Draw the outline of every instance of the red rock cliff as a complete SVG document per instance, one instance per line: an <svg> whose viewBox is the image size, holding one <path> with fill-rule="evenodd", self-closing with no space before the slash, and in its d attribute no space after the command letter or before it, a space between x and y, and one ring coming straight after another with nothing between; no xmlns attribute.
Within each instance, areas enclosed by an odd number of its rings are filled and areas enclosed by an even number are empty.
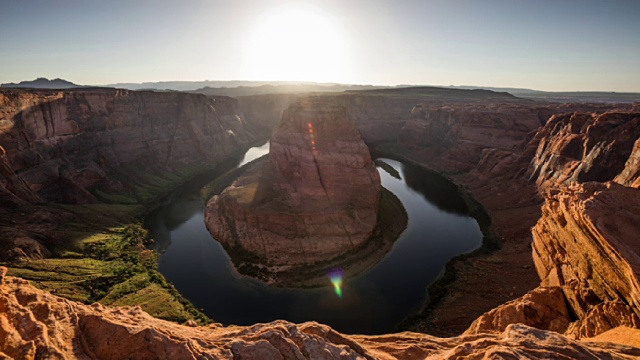
<svg viewBox="0 0 640 360"><path fill-rule="evenodd" d="M110 182L108 173L124 165L141 164L173 169L183 165L217 161L246 147L251 139L234 99L223 97L210 98L200 95L172 92L133 91L116 89L85 89L81 90L49 91L45 90L27 91L0 91L0 184L1 198L14 202L20 199L28 201L85 202L95 200L88 189L98 184L119 186Z"/></svg>
<svg viewBox="0 0 640 360"><path fill-rule="evenodd" d="M415 88L407 88L387 89L364 91L349 91L341 93L316 94L328 102L345 108L350 120L354 123L365 142L369 143L379 141L395 141L410 115L413 107L417 104L426 101L431 104L456 103L461 103L492 99L496 101L521 101L508 94L482 90L467 90L427 87ZM307 95L297 94L269 94L263 95L243 96L238 98L241 110L251 124L266 129L272 130L276 128L285 109Z"/></svg>
<svg viewBox="0 0 640 360"><path fill-rule="evenodd" d="M491 218L491 229L486 222L484 227L499 244L499 250L451 265L459 276L448 286L449 292L430 314L425 323L415 328L446 335L453 335L461 332L482 313L524 294L538 286L539 282L530 253L531 229L541 216L540 207L543 199L535 182L530 180L531 172L530 167L543 137L541 128L552 115L588 111L604 112L611 111L623 112L632 110L633 105L591 104L557 104L514 100L510 102L491 100L454 102L442 105L426 102L415 107L411 117L404 126L398 139L403 155L427 167L445 174L471 194L484 206ZM624 156L621 163L628 161L631 170L638 165ZM495 291L486 292L487 285ZM464 309L457 312L450 309Z"/></svg>
<svg viewBox="0 0 640 360"><path fill-rule="evenodd" d="M603 113L571 113L553 116L537 133L534 140L538 146L531 166L532 176L540 189L569 184L576 181L581 182L596 181L601 182L614 180L623 184L637 187L640 183L640 172L638 166L640 154L638 141L640 137L640 114L631 112L618 112L611 111Z"/></svg>
<svg viewBox="0 0 640 360"><path fill-rule="evenodd" d="M579 336L593 336L621 324L636 327L640 326L640 283L638 279L640 272L640 243L637 236L640 231L640 224L638 217L640 213L640 191L610 182L605 184L595 183L574 184L548 195L541 218L533 229L533 257L543 286L561 286L572 309L580 320L572 331ZM593 321L593 317L598 317L597 325L586 326L586 322Z"/></svg>
<svg viewBox="0 0 640 360"><path fill-rule="evenodd" d="M223 97L208 98L202 95L171 92L132 91L113 89L80 89L76 90L0 90L0 260L13 260L20 257L41 258L51 255L42 244L57 244L69 242L68 235L54 233L59 225L73 221L74 215L59 208L50 208L49 203L79 203L98 202L98 194L135 195L136 186L152 186L138 179L157 179L156 175L170 176L184 170L193 173L247 148L253 136L246 126L234 99ZM151 200L138 196L141 203Z"/></svg>

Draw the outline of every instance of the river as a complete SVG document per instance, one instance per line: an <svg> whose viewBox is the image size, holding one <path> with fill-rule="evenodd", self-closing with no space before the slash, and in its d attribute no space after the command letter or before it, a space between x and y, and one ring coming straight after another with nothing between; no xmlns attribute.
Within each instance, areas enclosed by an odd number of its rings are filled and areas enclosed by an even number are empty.
<svg viewBox="0 0 640 360"><path fill-rule="evenodd" d="M344 282L342 298L337 296L327 277L327 287L310 289L294 289L271 287L261 282L238 274L234 269L228 256L222 247L209 233L204 222L204 204L199 195L200 189L208 182L235 166L240 166L268 152L268 144L248 150L244 157L230 161L222 170L200 176L175 190L145 219L145 225L156 242L156 250L160 251L159 271L194 305L216 321L226 324L246 325L282 319L294 322L319 321L345 333L379 334L388 332L408 315L417 311L428 302L427 287L441 275L448 260L457 255L469 252L481 246L482 234L476 221L468 215L467 209L455 186L442 177L411 164L389 159L381 159L400 173L402 179L397 179L379 167L382 184L400 199L408 213L408 226L383 260L364 273Z"/></svg>

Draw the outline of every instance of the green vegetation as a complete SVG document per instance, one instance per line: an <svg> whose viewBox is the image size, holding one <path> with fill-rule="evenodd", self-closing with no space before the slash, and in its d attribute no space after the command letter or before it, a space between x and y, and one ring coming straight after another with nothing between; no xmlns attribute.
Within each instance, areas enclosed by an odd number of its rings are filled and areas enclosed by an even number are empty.
<svg viewBox="0 0 640 360"><path fill-rule="evenodd" d="M203 325L212 321L198 310L179 293L157 270L158 254L148 248L152 241L140 222L144 215L153 208L158 201L179 185L201 173L214 170L214 166L190 165L174 171L146 166L125 166L110 174L111 178L127 185L116 191L97 187L90 191L103 203L78 205L54 204L49 206L74 214L73 220L51 231L53 237L61 240L50 245L54 258L13 262L1 264L9 268L9 275L21 277L30 281L39 288L69 299L86 303L98 302L114 306L138 305L154 317L180 322L192 319Z"/></svg>
<svg viewBox="0 0 640 360"><path fill-rule="evenodd" d="M58 252L59 258L24 261L9 264L9 275L21 277L30 280L36 286L51 293L84 303L99 302L108 305L139 305L152 315L164 319L183 322L191 318L205 324L211 321L196 309L177 292L156 269L158 256L155 252L146 248L151 241L146 230L138 224L128 224L122 227L113 228L101 233L87 233L85 238L78 237L79 233L74 233L73 252L68 249Z"/></svg>

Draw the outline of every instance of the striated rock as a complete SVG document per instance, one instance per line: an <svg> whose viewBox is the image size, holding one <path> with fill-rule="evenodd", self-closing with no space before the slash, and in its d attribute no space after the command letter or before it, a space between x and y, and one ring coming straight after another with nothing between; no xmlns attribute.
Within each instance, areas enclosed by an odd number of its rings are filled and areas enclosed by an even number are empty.
<svg viewBox="0 0 640 360"><path fill-rule="evenodd" d="M361 139L357 130L349 120L343 107L337 106L318 98L308 98L293 105L285 111L282 121L272 137L268 162L254 166L222 193L209 201L206 212L206 220L208 227L216 239L232 249L238 248L260 257L271 265L296 265L328 260L360 247L370 238L376 226L378 205L381 190L380 179L367 147Z"/></svg>
<svg viewBox="0 0 640 360"><path fill-rule="evenodd" d="M637 216L640 212L640 191L611 182L574 184L548 195L542 210L542 216L533 229L533 257L543 286L561 286L572 310L583 323L575 325L570 333L576 334L597 335L598 328L588 324L596 320L605 324L605 319L612 326L619 324L630 325L638 321L626 310L630 309L637 316L640 311L640 285L637 278L640 268L640 244L637 239L640 228ZM593 308L604 302L618 302L622 304L601 306L594 310ZM625 313L629 321L622 320L617 313ZM607 330L608 326L603 325L601 330Z"/></svg>
<svg viewBox="0 0 640 360"><path fill-rule="evenodd" d="M19 200L30 202L37 200L71 203L80 203L96 201L89 189L98 185L114 188L123 186L112 180L110 174L123 166L154 166L172 170L189 164L208 163L218 161L246 147L253 135L247 131L235 100L227 97L208 98L202 95L171 92L132 91L116 89L79 89L62 91L46 90L8 90L0 92L0 189L0 198L13 203Z"/></svg>
<svg viewBox="0 0 640 360"><path fill-rule="evenodd" d="M39 290L23 280L5 276L7 268L0 268L0 305L3 310L0 316L0 356L19 359L201 359L405 359L512 358L535 359L541 358L628 359L640 356L640 348L614 343L625 339L605 339L613 342L580 342L555 333L535 329L522 325L510 325L500 334L466 335L448 339L408 332L378 336L358 336L341 334L326 326L311 322L296 324L280 321L244 327L234 326L224 327L214 324L196 327L181 325L153 318L137 307L110 308L98 304L86 305L67 300ZM638 330L623 328L626 338L633 336L638 337Z"/></svg>
<svg viewBox="0 0 640 360"><path fill-rule="evenodd" d="M640 184L638 163L640 154L637 143L640 137L640 112L606 112L604 113L575 113L553 116L536 134L534 142L538 143L536 154L531 164L532 177L541 189L565 185L575 181L582 182L596 181L601 182L615 180L625 185L631 186Z"/></svg>
<svg viewBox="0 0 640 360"><path fill-rule="evenodd" d="M497 332L502 332L511 324L523 324L540 329L552 331L560 333L564 333L570 322L570 316L565 303L565 299L561 287L538 287L519 298L508 302L486 313L473 322L471 326L463 333L468 335L475 334Z"/></svg>
<svg viewBox="0 0 640 360"><path fill-rule="evenodd" d="M612 329L622 326L630 327L636 329L640 328L640 320L632 308L628 305L620 301L606 301L590 308L588 312L580 319L569 326L564 335L576 338L586 338L601 334Z"/></svg>
<svg viewBox="0 0 640 360"><path fill-rule="evenodd" d="M474 169L480 160L487 156L484 151L500 151L509 153L524 142L529 141L528 134L544 125L550 115L585 109L610 109L611 106L580 104L544 104L521 101L503 102L493 100L458 103L436 104L426 102L415 106L409 119L399 134L398 143L417 151L417 155L429 162L434 168L447 173L468 172ZM521 155L522 149L517 149L516 157Z"/></svg>
<svg viewBox="0 0 640 360"><path fill-rule="evenodd" d="M536 132L554 114L582 112L631 112L635 108L631 105L611 104L559 104L491 99L483 101L476 101L437 103L424 102L416 107L400 133L398 153L426 167L445 174L482 204L487 214L479 210L476 214L485 233L490 235L494 251L463 261L457 261L449 266L456 271L455 281L447 285L448 293L434 308L423 314L425 321L412 328L448 336L462 332L479 316L509 300L517 298L538 286L539 282L530 254L531 228L541 216L540 207L543 199L535 182L530 180L532 172L529 168L543 139L542 132ZM492 288L491 292L486 291L487 286Z"/></svg>
<svg viewBox="0 0 640 360"><path fill-rule="evenodd" d="M210 98L200 95L170 92L132 91L113 89L77 89L73 90L0 90L0 260L7 261L23 258L41 258L51 255L46 246L70 241L68 234L53 232L62 224L72 221L75 215L58 207L52 207L51 203L81 204L124 199L129 202L134 195L142 203L149 201L146 190L138 196L136 187L142 184L166 188L166 178L177 178L173 174L190 174L206 168L247 148L255 136L246 126L234 99L223 97Z"/></svg>
<svg viewBox="0 0 640 360"><path fill-rule="evenodd" d="M636 188L640 188L640 138L635 143L632 151L622 171L618 174L614 180L615 182Z"/></svg>

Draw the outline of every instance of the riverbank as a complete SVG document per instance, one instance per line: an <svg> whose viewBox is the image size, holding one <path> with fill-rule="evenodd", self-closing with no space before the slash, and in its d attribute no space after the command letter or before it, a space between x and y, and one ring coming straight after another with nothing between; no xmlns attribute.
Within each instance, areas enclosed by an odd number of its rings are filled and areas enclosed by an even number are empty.
<svg viewBox="0 0 640 360"><path fill-rule="evenodd" d="M510 184L524 188L519 191L506 191L505 184L487 182L471 174L444 174L430 167L427 159L422 159L410 150L396 144L378 144L375 150L385 156L409 162L436 173L457 185L470 211L470 215L476 219L483 234L482 247L473 252L455 257L448 262L442 276L429 287L430 302L418 313L409 317L399 325L397 329L421 332L437 336L457 336L482 314L508 301L519 297L538 286L539 280L534 267L531 255L531 238L530 229L540 216L540 204L535 192L522 184ZM532 199L530 204L522 206L522 196L528 196Z"/></svg>

